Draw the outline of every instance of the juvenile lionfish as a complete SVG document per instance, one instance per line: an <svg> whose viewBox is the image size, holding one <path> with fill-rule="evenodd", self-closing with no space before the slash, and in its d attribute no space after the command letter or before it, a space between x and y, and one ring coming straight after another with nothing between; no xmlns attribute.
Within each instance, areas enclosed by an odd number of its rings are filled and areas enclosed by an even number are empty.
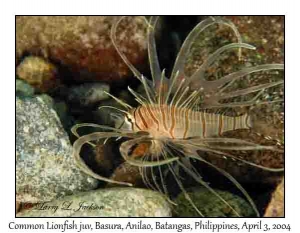
<svg viewBox="0 0 300 233"><path fill-rule="evenodd" d="M283 70L284 64L270 64L248 67L229 74L216 80L210 81L205 78L205 71L225 52L232 49L238 49L240 55L241 49L255 49L255 47L242 42L241 37L236 27L231 21L218 17L209 17L198 24L188 35L179 52L169 79L165 77L165 70L161 70L159 65L155 41L154 30L159 17L151 17L147 23L147 34L148 52L152 81L144 77L131 63L117 45L116 34L117 28L123 17L119 17L113 25L111 31L111 40L117 52L143 86L146 95L141 95L129 87L128 89L140 106L134 108L118 98L106 93L124 107L124 109L116 109L123 114L119 116L122 122L117 128L94 124L77 124L71 130L78 138L74 144L74 157L78 165L84 172L97 179L108 182L131 186L130 183L116 181L96 174L86 165L80 155L81 147L86 143L95 146L93 142L101 139L118 138L124 138L128 139L120 145L120 153L126 162L134 166L138 166L142 176L146 183L149 179L153 179L152 187L167 195L168 191L164 182L162 167L166 168L173 177L187 199L200 216L204 216L191 199L183 184L179 171L182 170L200 184L209 189L211 193L219 198L239 217L238 212L212 188L204 181L191 161L198 160L210 166L215 169L231 181L247 199L258 216L258 211L253 201L245 190L232 175L201 157L201 152L211 152L222 157L233 158L238 161L266 170L276 172L284 169L268 168L251 162L232 155L227 151L240 150L278 150L274 147L261 145L241 139L220 137L225 132L240 129L251 129L254 120L249 112L239 116L231 116L221 113L223 109L250 106L256 105L265 89L283 84L283 81L261 84L235 91L227 91L238 80L252 73L276 69ZM238 42L228 44L211 53L198 69L192 75L187 76L184 71L185 63L192 45L199 34L209 27L216 24L224 25L234 32ZM83 136L79 136L77 129L85 126L99 128L107 132L96 132ZM137 156L130 154L134 147L142 143L149 143L149 148L143 155ZM253 99L236 102L229 102L224 100L249 94L255 93ZM153 170L154 166L158 171L159 182L154 175ZM273 101L265 101L258 104L269 104ZM150 175L144 171L151 169ZM109 108L115 107L105 106Z"/></svg>

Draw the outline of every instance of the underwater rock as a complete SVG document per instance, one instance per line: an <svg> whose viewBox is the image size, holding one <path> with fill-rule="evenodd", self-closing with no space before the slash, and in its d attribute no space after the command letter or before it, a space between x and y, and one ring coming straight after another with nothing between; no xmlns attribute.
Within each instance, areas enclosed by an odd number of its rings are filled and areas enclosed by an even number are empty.
<svg viewBox="0 0 300 233"><path fill-rule="evenodd" d="M110 188L108 189L100 189L87 192L83 192L69 196L64 197L47 203L37 205L28 210L24 210L17 214L17 217L171 217L171 210L169 204L165 198L160 194L151 190L131 188Z"/></svg>
<svg viewBox="0 0 300 233"><path fill-rule="evenodd" d="M204 188L196 188L188 191L188 193L191 199L197 207L205 217L237 217L237 216L228 205L227 205L215 195L211 193L208 189ZM255 213L253 209L247 201L240 197L229 192L213 189L223 198L238 212L240 216L245 217L254 217ZM174 201L178 205L174 207L174 212L176 216L181 217L195 217L199 216L199 215L186 198L183 193L180 193Z"/></svg>
<svg viewBox="0 0 300 233"><path fill-rule="evenodd" d="M30 54L39 55L59 62L70 70L74 74L74 78L81 81L92 80L97 81L119 80L127 76L131 75L131 72L114 49L110 37L110 29L112 24L118 17L108 16L18 16L16 19L16 51L17 62L25 52L29 52ZM121 51L123 51L134 66L140 68L144 67L147 56L146 50L147 46L145 38L147 25L144 19L140 17L125 17L120 24L117 30L117 41Z"/></svg>
<svg viewBox="0 0 300 233"><path fill-rule="evenodd" d="M72 102L70 103L78 104L82 106L87 106L91 105L96 104L100 101L104 100L109 98L109 97L105 92L109 93L110 89L109 85L102 83L86 83L78 86L74 86L69 88L68 97L68 101Z"/></svg>
<svg viewBox="0 0 300 233"><path fill-rule="evenodd" d="M44 104L45 104L50 108L51 108L56 111L57 114L61 122L65 129L68 129L73 125L74 121L70 115L68 115L68 108L67 104L63 101L58 101L46 94L40 94L35 96L42 100Z"/></svg>
<svg viewBox="0 0 300 233"><path fill-rule="evenodd" d="M58 79L57 78L57 70L55 66L41 57L33 56L29 56L24 59L17 67L17 71L16 71L19 78L24 80L29 84L36 88L38 90L42 92L46 92L57 87L60 83Z"/></svg>
<svg viewBox="0 0 300 233"><path fill-rule="evenodd" d="M45 104L50 108L53 108L54 109L55 102L53 98L50 96L46 94L41 94L36 96Z"/></svg>
<svg viewBox="0 0 300 233"><path fill-rule="evenodd" d="M268 206L265 212L264 217L284 217L284 178L282 178L282 180L272 195L272 197L271 201Z"/></svg>
<svg viewBox="0 0 300 233"><path fill-rule="evenodd" d="M98 181L82 173L77 167L72 156L72 148L67 134L62 127L61 123L56 113L53 109L43 102L43 99L37 97L33 98L21 98L17 97L16 100L16 191L17 201L34 203L39 202L49 201L60 196L69 195L79 191L84 191L93 189L97 186Z"/></svg>
<svg viewBox="0 0 300 233"><path fill-rule="evenodd" d="M33 96L35 91L33 87L29 84L22 80L18 79L16 79L16 95L27 96Z"/></svg>

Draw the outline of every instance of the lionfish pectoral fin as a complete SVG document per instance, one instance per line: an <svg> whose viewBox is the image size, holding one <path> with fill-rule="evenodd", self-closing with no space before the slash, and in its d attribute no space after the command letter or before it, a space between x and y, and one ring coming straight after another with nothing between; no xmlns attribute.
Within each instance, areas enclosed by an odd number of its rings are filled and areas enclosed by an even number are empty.
<svg viewBox="0 0 300 233"><path fill-rule="evenodd" d="M80 128L87 127L98 128L104 130L109 130L120 133L125 134L124 130L119 130L115 128L103 125L101 125L90 123L80 123L82 124L78 124L74 125L71 129L71 132L78 138L80 138L81 137L77 131ZM96 147L96 145L95 144L88 141L86 143L90 144L92 147Z"/></svg>
<svg viewBox="0 0 300 233"><path fill-rule="evenodd" d="M177 176L174 170L172 169L174 168L169 165L171 164L167 164L168 168L169 172L170 171L179 187L183 193L186 199L192 206L200 216L205 217L203 214L198 208L192 200L190 196L186 190L185 190L184 186L180 180Z"/></svg>
<svg viewBox="0 0 300 233"><path fill-rule="evenodd" d="M73 145L73 157L77 166L86 174L91 176L96 179L107 182L112 183L123 185L132 186L132 184L131 183L123 182L116 181L99 175L94 172L87 166L82 158L81 159L80 153L82 146L86 143L104 138L114 137L118 137L123 135L118 133L100 132L96 132L81 137L76 140Z"/></svg>
<svg viewBox="0 0 300 233"><path fill-rule="evenodd" d="M175 62L173 70L171 76L171 82L176 76L179 77L183 77L188 79L184 73L185 63L190 52L192 45L195 41L201 32L202 32L207 28L215 24L218 24L228 26L234 33L237 38L238 43L242 42L241 36L235 25L230 21L226 19L224 19L220 17L209 17L201 22L197 25L195 27L189 34L185 40L179 52Z"/></svg>
<svg viewBox="0 0 300 233"><path fill-rule="evenodd" d="M156 90L156 94L160 92L161 80L162 79L166 78L162 76L162 74L158 59L156 47L155 38L155 27L157 23L159 17L157 16L151 16L148 25L147 33L148 37L148 53L149 61L151 72L153 84L153 88L154 86Z"/></svg>
<svg viewBox="0 0 300 233"><path fill-rule="evenodd" d="M134 145L141 143L139 142L149 141L149 137L147 136L143 136L138 138L132 139L122 143L120 147L120 152L125 161L126 161L132 165L142 167L147 167L160 166L166 164L171 163L179 159L178 157L175 157L163 160L151 161L153 162L139 160L132 158L129 154L129 153L132 149ZM151 153L151 151L148 152Z"/></svg>
<svg viewBox="0 0 300 233"><path fill-rule="evenodd" d="M247 192L240 184L235 178L228 173L222 169L221 169L209 162L200 157L198 154L191 154L186 156L193 158L202 162L214 168L215 169L227 178L241 191L248 201L252 207L258 217L260 216L259 213L259 212L254 202L250 196ZM213 194L217 196L227 205L231 208L237 216L240 216L238 212L225 200L217 193L210 187L201 179L196 178L198 177L193 177L200 183L210 190ZM195 176L192 174L191 174L191 175Z"/></svg>
<svg viewBox="0 0 300 233"><path fill-rule="evenodd" d="M121 22L126 16L121 16L123 17L118 17L113 24L111 28L111 32L110 34L111 40L113 44L113 45L120 56L127 66L128 66L135 76L137 78L141 81L142 77L142 75L133 65L128 59L124 53L122 52L117 43L116 35L117 31L117 28Z"/></svg>
<svg viewBox="0 0 300 233"><path fill-rule="evenodd" d="M86 127L98 127L98 125L97 124L83 123L82 124L78 124L74 125L71 129L71 132L78 138L80 138L80 136L77 131L79 129L77 128ZM96 147L97 146L93 143L89 142L86 142L92 146L92 147Z"/></svg>
<svg viewBox="0 0 300 233"><path fill-rule="evenodd" d="M168 173L169 171L168 169L165 169L164 173L162 170L162 166L158 166L159 174L160 179L163 190L163 192L162 192L170 203L174 205L178 205L176 203L172 201L169 197L169 193L166 185L164 177L168 176L167 175L167 171ZM167 156L166 151L162 151L163 158L166 158Z"/></svg>
<svg viewBox="0 0 300 233"><path fill-rule="evenodd" d="M230 87L234 82L243 77L252 73L270 70L284 70L284 64L266 64L252 67L248 67L236 72L232 73L217 80L211 81L206 81L208 85L212 86L206 90L203 88L204 95L203 104L202 108L209 109L213 108L234 107L241 107L254 105L267 104L274 102L283 101L282 99L278 100L270 101L263 101L259 102L258 99L262 95L264 90L279 85L283 85L284 81L282 80L275 82L257 85L252 87L246 88L239 90L226 93L224 91ZM247 101L234 102L226 103L220 103L220 101L230 98L235 97L242 96L246 95L250 93L254 93L258 92L253 98ZM213 90L211 89L213 86ZM206 93L204 92L209 91Z"/></svg>
<svg viewBox="0 0 300 233"><path fill-rule="evenodd" d="M172 201L169 197L168 191L166 185L164 181L164 177L165 175L162 170L162 166L157 166L159 173L159 179L157 179L154 170L154 166L149 167L145 167L139 166L138 168L143 181L146 186L151 189L159 192L165 197L167 201L174 205L178 205ZM144 160L151 159L149 160L153 159L153 155L152 154L148 154L144 156L143 157Z"/></svg>
<svg viewBox="0 0 300 233"><path fill-rule="evenodd" d="M206 182L201 178L196 175L197 174L191 171L182 164L180 164L183 169L198 183L205 187L206 188L214 195L217 197L233 211L236 215L236 216L240 217L240 215L227 201L212 188L211 188L207 182ZM189 157L193 158L192 156Z"/></svg>
<svg viewBox="0 0 300 233"><path fill-rule="evenodd" d="M232 160L236 160L252 166L258 168L262 169L266 171L275 172L280 172L284 171L284 168L271 168L256 164L250 161L245 160L245 159L234 156L229 153L223 151L245 150L243 151L249 150L253 151L262 150L270 150L278 152L283 152L283 151L272 146L267 146L261 145L240 139L232 138L204 138L202 139L193 139L189 141L189 145L185 145L188 149L189 147L189 151L193 152L197 151L212 152L213 155L217 155L222 156L226 158L231 158ZM225 146L230 143L232 144L227 146ZM222 144L220 147L220 142Z"/></svg>
<svg viewBox="0 0 300 233"><path fill-rule="evenodd" d="M118 18L114 24L112 25L110 35L112 43L118 53L124 62L138 80L142 83L147 94L148 101L152 104L154 102L155 98L155 92L153 89L155 83L157 79L161 77L161 73L157 57L155 41L153 29L155 26L157 22L158 17L152 17L149 23L145 17L143 17L143 20L147 23L148 39L148 51L151 70L154 78L153 81L151 81L147 79L138 71L121 50L117 42L116 34L117 32L117 28L125 16ZM140 98L137 99L140 100Z"/></svg>
<svg viewBox="0 0 300 233"><path fill-rule="evenodd" d="M208 151L212 151L206 148L204 143L201 140L204 138L194 138L194 142L196 139L199 143L198 145L194 145L189 143L190 140L177 140L175 145L179 145L179 148L183 148L185 155L187 159L193 159L204 162L208 163L198 155L198 151L200 150ZM240 216L240 214L221 196L212 188L210 187L208 183L204 181L192 164L187 166L180 160L178 160L177 163L181 168L197 182L209 190L213 194L217 197L225 204L234 212L236 216ZM232 181L247 198L247 199L252 206L256 213L259 215L254 203L250 197L247 193L241 186L231 175L220 169L216 168L219 171ZM183 191L188 201L192 204L194 209L203 216L203 215L195 205L184 188L180 181L176 176L175 172L170 169L176 180L178 184Z"/></svg>
<svg viewBox="0 0 300 233"><path fill-rule="evenodd" d="M210 55L208 57L203 63L194 73L189 79L186 85L191 84L191 89L193 90L201 88L208 92L213 92L217 90L221 86L220 84L224 83L224 79L221 83L220 81L221 79L214 81L207 81L205 78L205 72L220 56L220 55L228 50L236 48L242 49L240 48L251 49L255 49L255 47L251 45L244 43L231 43L220 48Z"/></svg>

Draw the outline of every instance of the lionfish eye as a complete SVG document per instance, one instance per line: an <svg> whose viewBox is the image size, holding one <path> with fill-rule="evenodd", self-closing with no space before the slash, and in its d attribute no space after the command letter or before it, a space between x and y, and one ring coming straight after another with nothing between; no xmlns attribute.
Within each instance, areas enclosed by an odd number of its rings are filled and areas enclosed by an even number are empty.
<svg viewBox="0 0 300 233"><path fill-rule="evenodd" d="M133 124L134 122L132 118L128 116L125 116L125 121L126 119L129 123Z"/></svg>

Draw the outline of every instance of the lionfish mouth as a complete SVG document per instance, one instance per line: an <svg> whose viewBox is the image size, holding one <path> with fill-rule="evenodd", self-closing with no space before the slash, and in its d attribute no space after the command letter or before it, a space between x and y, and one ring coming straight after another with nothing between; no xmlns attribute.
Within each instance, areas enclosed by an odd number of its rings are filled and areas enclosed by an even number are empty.
<svg viewBox="0 0 300 233"><path fill-rule="evenodd" d="M168 190L168 186L164 178L167 174L172 176L176 184L199 216L204 216L201 206L196 205L184 187L186 177L182 177L182 171L199 185L207 189L230 209L236 216L240 216L240 212L201 178L198 167L195 167L195 161L201 162L218 172L231 182L247 200L258 217L259 212L254 202L248 193L234 177L227 171L207 160L201 153L212 153L218 158L227 158L264 170L272 172L282 172L284 168L274 168L266 167L230 153L232 151L276 151L282 153L276 146L270 146L262 145L239 138L223 137L223 133L243 129L253 129L258 121L249 110L241 115L227 114L228 109L246 108L250 109L259 105L268 105L283 101L283 99L261 100L266 90L283 84L283 80L254 85L238 90L234 89L238 81L251 74L271 70L284 70L284 64L267 64L247 67L213 80L207 80L206 75L207 70L225 53L234 49L238 51L238 58L242 57L242 50L255 50L253 46L242 42L242 38L236 26L229 20L219 17L209 17L198 24L188 35L179 52L169 79L165 75L165 71L160 69L156 48L154 32L159 17L144 18L147 25L147 39L149 62L152 76L152 80L145 78L130 62L118 45L116 36L118 27L124 17L120 17L111 27L111 40L117 52L135 76L143 84L145 95L140 94L128 87L129 92L134 96L139 106L134 108L120 99L108 93L113 98L125 109L117 109L119 113L113 116L120 124L116 127L92 124L81 124L73 126L72 131L78 138L74 144L74 158L81 170L94 178L107 182L123 185L133 185L126 182L116 181L96 174L86 165L80 155L81 148L86 142L93 147L97 146L93 142L103 139L116 138L126 138L127 140L120 145L120 154L127 163L138 167L145 184L169 197L173 197ZM185 66L193 45L201 33L213 25L220 25L229 28L233 33L237 42L227 44L210 53L202 62L200 66L190 75L185 74ZM97 132L82 136L77 133L79 127L92 127L97 128L107 132ZM233 98L239 98L240 101L227 101ZM249 94L253 96L247 99L241 98ZM105 106L111 108L115 107Z"/></svg>

